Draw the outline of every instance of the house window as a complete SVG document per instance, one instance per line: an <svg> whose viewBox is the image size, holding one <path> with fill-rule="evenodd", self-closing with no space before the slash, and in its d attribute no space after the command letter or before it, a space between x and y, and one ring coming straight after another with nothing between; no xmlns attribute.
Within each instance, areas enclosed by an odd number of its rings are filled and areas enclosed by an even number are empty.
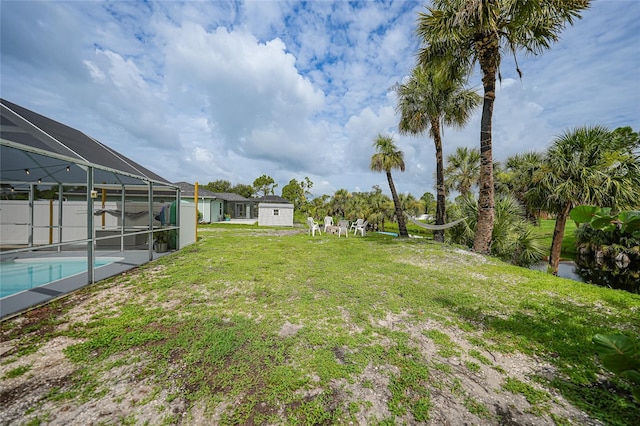
<svg viewBox="0 0 640 426"><path fill-rule="evenodd" d="M274 209L273 211L273 215L275 216L279 216L279 209Z"/></svg>

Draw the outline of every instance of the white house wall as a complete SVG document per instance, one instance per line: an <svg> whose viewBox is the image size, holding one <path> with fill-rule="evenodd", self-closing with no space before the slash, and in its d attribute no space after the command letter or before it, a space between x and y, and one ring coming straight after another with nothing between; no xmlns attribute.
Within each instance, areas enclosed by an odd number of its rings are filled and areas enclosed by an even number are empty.
<svg viewBox="0 0 640 426"><path fill-rule="evenodd" d="M202 214L202 222L207 223L211 222L212 212L212 201L209 199L198 199L198 212ZM190 200L186 199L182 201L190 202Z"/></svg>
<svg viewBox="0 0 640 426"><path fill-rule="evenodd" d="M222 200L216 200L212 202L211 206L211 212L212 216L211 218L211 222L219 222L224 220L224 201Z"/></svg>

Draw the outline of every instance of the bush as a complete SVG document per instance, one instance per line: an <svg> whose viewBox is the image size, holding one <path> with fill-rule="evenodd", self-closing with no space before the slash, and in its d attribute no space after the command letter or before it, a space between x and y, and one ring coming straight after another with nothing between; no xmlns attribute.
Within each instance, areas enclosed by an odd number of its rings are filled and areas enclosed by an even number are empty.
<svg viewBox="0 0 640 426"><path fill-rule="evenodd" d="M543 238L537 235L533 230L532 226L526 219L524 207L512 195L505 195L495 200L495 217L492 238L491 254L515 265L527 267L542 259L547 249L543 242ZM466 216L466 221L462 225L451 228L446 235L447 242L473 247L478 214L477 201L470 197L460 197L456 205L450 209L450 221Z"/></svg>

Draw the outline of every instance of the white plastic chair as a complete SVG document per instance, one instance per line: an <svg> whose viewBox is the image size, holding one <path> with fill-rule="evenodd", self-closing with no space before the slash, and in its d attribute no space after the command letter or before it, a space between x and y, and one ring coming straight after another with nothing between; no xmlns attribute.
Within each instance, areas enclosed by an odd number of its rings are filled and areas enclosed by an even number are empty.
<svg viewBox="0 0 640 426"><path fill-rule="evenodd" d="M347 220L340 220L338 223L338 237L340 237L343 232L348 239L349 229L349 221Z"/></svg>
<svg viewBox="0 0 640 426"><path fill-rule="evenodd" d="M329 226L333 226L333 218L330 216L326 216L324 219L324 230L326 234L327 229Z"/></svg>
<svg viewBox="0 0 640 426"><path fill-rule="evenodd" d="M366 228L368 224L368 221L364 221L361 225L357 225L354 232L354 236L355 234L356 236L359 231L364 238L366 232Z"/></svg>
<svg viewBox="0 0 640 426"><path fill-rule="evenodd" d="M360 219L360 218L351 224L350 230L354 230L354 234L355 236L355 231L358 226L361 226L364 221L364 219Z"/></svg>
<svg viewBox="0 0 640 426"><path fill-rule="evenodd" d="M312 234L312 236L315 236L316 229L321 236L321 229L318 223L316 223L312 217L308 217L307 220L307 224L309 227L309 234Z"/></svg>

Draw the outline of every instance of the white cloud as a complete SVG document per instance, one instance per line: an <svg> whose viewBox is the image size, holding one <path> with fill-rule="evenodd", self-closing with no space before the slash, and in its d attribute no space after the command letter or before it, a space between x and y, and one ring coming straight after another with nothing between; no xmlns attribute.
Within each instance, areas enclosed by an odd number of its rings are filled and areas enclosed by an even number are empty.
<svg viewBox="0 0 640 426"><path fill-rule="evenodd" d="M368 171L373 139L380 133L391 133L405 154L406 173L393 173L399 190L417 195L433 190L434 144L427 134L418 137L398 135L393 86L409 73L414 64L418 43L415 33L416 12L424 10L421 2L200 2L2 2L0 88L4 98L82 130L168 179L207 182L224 178L234 183L249 183L262 174L272 175L282 188L292 178L311 177L315 196L342 188L367 191L375 184L387 191L385 175ZM504 79L497 93L494 115L494 157L499 160L522 150L543 149L552 137L571 127L587 124L628 125L640 130L640 1L598 2L561 35L561 40L540 56L517 58L525 76L520 81L511 58L505 57L501 71ZM478 146L480 110L465 129L443 129L444 155L452 153L457 146ZM481 89L477 72L472 84Z"/></svg>
<svg viewBox="0 0 640 426"><path fill-rule="evenodd" d="M308 139L309 135L317 134L316 124L311 121L315 113L323 106L324 94L297 72L294 56L286 52L286 47L280 38L261 43L251 34L219 27L209 33L199 25L188 24L182 27L167 28L164 36L168 42L165 48L168 87L170 92L187 92L204 94L207 101L206 109L210 119L224 141L225 148L245 157L258 159L263 158L300 165L308 163L304 152L320 141Z"/></svg>

